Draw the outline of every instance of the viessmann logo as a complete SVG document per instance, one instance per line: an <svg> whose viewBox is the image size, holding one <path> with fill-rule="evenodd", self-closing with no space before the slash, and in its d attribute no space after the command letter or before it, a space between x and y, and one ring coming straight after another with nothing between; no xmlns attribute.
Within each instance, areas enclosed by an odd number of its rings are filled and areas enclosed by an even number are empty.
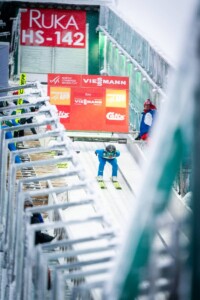
<svg viewBox="0 0 200 300"><path fill-rule="evenodd" d="M123 121L125 120L125 115L120 114L118 113L112 112L108 112L106 115L106 117L108 120Z"/></svg>
<svg viewBox="0 0 200 300"><path fill-rule="evenodd" d="M95 105L100 105L102 104L102 100L95 100L81 99L76 99L75 102L76 105L86 105L90 104Z"/></svg>
<svg viewBox="0 0 200 300"><path fill-rule="evenodd" d="M120 85L125 86L127 85L127 81L125 80L118 80L106 79L99 77L94 79L92 78L93 79L87 78L83 78L83 82L86 84L94 84L100 87L104 85L113 85L111 86Z"/></svg>

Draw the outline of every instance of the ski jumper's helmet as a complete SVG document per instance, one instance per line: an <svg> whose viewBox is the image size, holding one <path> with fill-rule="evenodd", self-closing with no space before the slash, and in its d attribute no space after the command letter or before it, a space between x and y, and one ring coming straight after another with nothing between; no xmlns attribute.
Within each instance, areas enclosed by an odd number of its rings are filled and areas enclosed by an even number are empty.
<svg viewBox="0 0 200 300"><path fill-rule="evenodd" d="M109 145L107 146L106 147L106 151L109 152L116 152L116 147L113 145Z"/></svg>

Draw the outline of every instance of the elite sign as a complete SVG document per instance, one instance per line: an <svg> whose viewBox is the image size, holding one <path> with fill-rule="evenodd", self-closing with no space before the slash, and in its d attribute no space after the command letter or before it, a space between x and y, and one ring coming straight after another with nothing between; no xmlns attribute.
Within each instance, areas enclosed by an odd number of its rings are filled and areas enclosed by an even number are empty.
<svg viewBox="0 0 200 300"><path fill-rule="evenodd" d="M54 74L48 74L48 94L50 97L50 102L57 106L59 118L61 122L67 130L80 131L82 130L87 131L122 132L127 133L129 125L128 114L129 77L88 75Z"/></svg>
<svg viewBox="0 0 200 300"><path fill-rule="evenodd" d="M86 48L86 37L85 39L86 31L86 11L65 10L39 9L28 9L25 11L21 12L21 28L20 45L58 47L81 48Z"/></svg>

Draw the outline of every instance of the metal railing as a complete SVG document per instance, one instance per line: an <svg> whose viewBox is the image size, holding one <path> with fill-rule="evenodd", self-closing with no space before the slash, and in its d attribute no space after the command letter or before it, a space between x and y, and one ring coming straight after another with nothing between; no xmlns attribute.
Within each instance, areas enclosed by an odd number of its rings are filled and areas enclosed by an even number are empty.
<svg viewBox="0 0 200 300"><path fill-rule="evenodd" d="M50 105L37 84L33 83L22 87L37 89L32 93L28 93L19 97L24 99L31 96L31 102L18 105L17 109L23 109L27 111L30 107L43 105L42 110L35 112L12 115L13 106L0 107L1 113L0 122L4 122L9 120L33 117L33 123L9 127L1 127L1 144L0 177L1 181L0 192L1 197L0 208L0 251L1 265L0 272L1 300L13 299L65 299L66 292L70 295L76 294L79 288L79 295L85 293L85 287L91 285L90 278L93 277L93 288L88 291L91 299L94 295L100 278L102 284L104 284L114 256L117 245L116 234L113 230L109 221L101 212L100 205L93 185L87 178L80 164L76 153L73 149L71 140L67 136L63 127L59 122L54 106ZM61 240L41 245L35 245L34 241L35 231L45 231L60 232ZM30 224L31 214L36 212L48 214L50 221L39 224ZM24 201L28 198L32 199L35 204L39 198L46 199L46 204L28 209L24 212ZM23 129L27 134L21 137L6 139L6 132L12 132ZM0 96L0 100L9 103L20 96ZM11 153L8 148L8 143L14 143L21 146ZM54 145L40 145L39 140L54 140ZM61 162L71 166L60 173L58 166ZM63 211L70 210L71 220L66 220ZM51 289L48 291L48 271L51 275ZM22 86L6 88L7 92L20 89ZM78 237L77 233L77 225L79 232L85 227L85 233ZM28 134L31 128L37 128L37 134ZM90 223L95 230L95 234L88 231ZM22 163L15 163L16 156L21 157ZM37 146L27 146L34 141L38 140ZM82 213L80 218L76 212L77 207ZM51 126L51 130L43 130L46 125ZM43 169L44 173L40 175L38 169ZM60 184L54 186L54 179ZM29 172L29 178L24 176ZM31 156L38 159L31 160Z"/></svg>

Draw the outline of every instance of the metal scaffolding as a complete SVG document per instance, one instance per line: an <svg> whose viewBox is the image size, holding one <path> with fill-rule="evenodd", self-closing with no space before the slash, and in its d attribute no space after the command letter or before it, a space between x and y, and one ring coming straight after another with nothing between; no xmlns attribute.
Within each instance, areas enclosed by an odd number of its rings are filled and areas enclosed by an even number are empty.
<svg viewBox="0 0 200 300"><path fill-rule="evenodd" d="M95 191L78 161L77 153L73 150L72 143L58 119L55 107L49 104L48 97L44 97L40 83L32 83L22 87L32 91L20 96L20 99L31 99L29 103L23 103L17 106L17 111L24 109L25 113L10 114L14 109L10 103L19 98L18 94L0 97L0 101L8 104L0 109L1 115L1 144L0 177L1 181L0 192L1 198L0 225L0 259L1 299L68 299L65 294L76 299L77 295L86 294L90 297L104 284L116 250L117 242L116 235L107 219L98 207L97 196ZM40 245L35 245L35 231L48 231L59 234L59 240ZM30 215L35 212L48 214L50 221L39 224L30 224ZM5 122L23 118L33 118L33 123L10 127L4 126ZM75 216L70 220L66 219L63 212L69 210L82 209L83 217ZM13 133L17 130L24 130L26 134L16 138L6 139L6 132ZM24 203L28 196L36 205L38 201L44 205L37 205L24 211ZM85 233L78 238L73 235L74 227L81 231L85 226ZM1 90L6 93L14 90L18 90L23 86L17 86ZM16 151L9 151L8 146L11 142L17 144ZM70 167L61 172L58 167L61 163ZM48 291L48 272L51 272L51 289ZM95 234L87 231L89 224L95 229ZM37 112L28 112L31 106L37 108ZM84 207L89 207L90 214L84 214ZM15 159L18 155L21 159L22 163L15 163ZM30 128L35 128L38 134L31 134ZM38 174L37 169L44 170L42 175ZM49 140L53 141L53 145L48 145ZM47 126L51 126L51 130L46 130ZM32 156L38 159L31 160Z"/></svg>

